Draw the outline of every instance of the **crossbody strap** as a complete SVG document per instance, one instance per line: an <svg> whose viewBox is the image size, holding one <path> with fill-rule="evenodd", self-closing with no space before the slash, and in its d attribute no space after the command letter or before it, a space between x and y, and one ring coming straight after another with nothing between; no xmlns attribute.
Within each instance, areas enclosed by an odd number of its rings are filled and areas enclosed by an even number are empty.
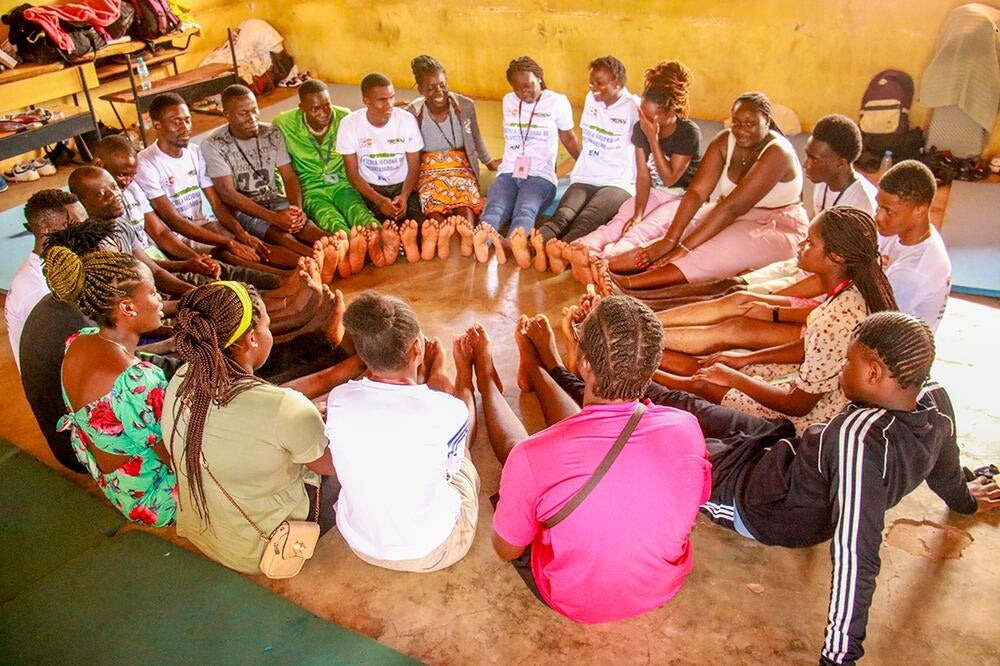
<svg viewBox="0 0 1000 666"><path fill-rule="evenodd" d="M543 522L543 527L550 529L564 520L581 504L607 473L627 442L640 420L646 409L645 403L639 401L636 406L627 424L611 448L600 463L592 475L584 485L555 515Z"/></svg>

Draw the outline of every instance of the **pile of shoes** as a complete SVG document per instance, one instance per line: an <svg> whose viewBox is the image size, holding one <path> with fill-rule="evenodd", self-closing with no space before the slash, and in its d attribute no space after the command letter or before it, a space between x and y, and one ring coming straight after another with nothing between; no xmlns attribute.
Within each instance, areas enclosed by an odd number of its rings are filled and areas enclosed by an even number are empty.
<svg viewBox="0 0 1000 666"><path fill-rule="evenodd" d="M972 156L965 158L957 158L949 151L938 150L934 145L922 152L919 158L933 173L939 185L947 185L954 180L967 181L976 181L985 179L990 174L990 167L988 161L976 156Z"/></svg>
<svg viewBox="0 0 1000 666"><path fill-rule="evenodd" d="M62 118L62 113L48 108L41 107L39 108L33 108L20 112L5 114L0 114L0 132L20 132L38 128L54 120Z"/></svg>
<svg viewBox="0 0 1000 666"><path fill-rule="evenodd" d="M25 161L16 164L8 170L4 171L3 178L9 182L29 182L37 180L43 176L48 176L56 174L57 168L47 156L34 159Z"/></svg>

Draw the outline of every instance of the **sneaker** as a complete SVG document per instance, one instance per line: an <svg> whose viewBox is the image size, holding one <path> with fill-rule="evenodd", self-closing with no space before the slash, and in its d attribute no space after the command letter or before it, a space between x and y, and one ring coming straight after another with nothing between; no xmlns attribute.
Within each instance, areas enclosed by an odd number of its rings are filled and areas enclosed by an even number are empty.
<svg viewBox="0 0 1000 666"><path fill-rule="evenodd" d="M16 165L3 173L3 177L8 181L13 182L28 182L38 180L40 177L37 171L35 171L30 162L23 162Z"/></svg>
<svg viewBox="0 0 1000 666"><path fill-rule="evenodd" d="M9 188L8 184L6 180L3 176L0 176L0 193L4 192Z"/></svg>
<svg viewBox="0 0 1000 666"><path fill-rule="evenodd" d="M57 168L48 157L40 157L30 162L31 167L41 176L48 176L57 174Z"/></svg>

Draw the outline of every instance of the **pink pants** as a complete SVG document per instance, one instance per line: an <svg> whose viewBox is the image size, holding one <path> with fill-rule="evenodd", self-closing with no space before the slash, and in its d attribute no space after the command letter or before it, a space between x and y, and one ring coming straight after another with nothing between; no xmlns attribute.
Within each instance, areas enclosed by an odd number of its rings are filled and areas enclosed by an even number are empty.
<svg viewBox="0 0 1000 666"><path fill-rule="evenodd" d="M664 237L672 222L679 205L681 195L672 194L655 188L651 188L642 220L626 233L621 233L629 220L634 216L635 197L628 199L619 209L616 215L606 224L576 241L585 246L601 258L608 258L648 244Z"/></svg>

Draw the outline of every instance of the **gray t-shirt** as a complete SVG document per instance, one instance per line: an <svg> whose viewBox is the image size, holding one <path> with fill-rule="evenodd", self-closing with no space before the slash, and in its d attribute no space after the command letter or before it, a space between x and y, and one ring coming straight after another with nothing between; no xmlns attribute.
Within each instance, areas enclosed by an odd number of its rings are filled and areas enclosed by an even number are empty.
<svg viewBox="0 0 1000 666"><path fill-rule="evenodd" d="M464 148L464 137L462 125L457 117L453 108L449 107L449 115L443 122L437 123L425 105L421 121L421 131L424 143L423 152L456 150Z"/></svg>
<svg viewBox="0 0 1000 666"><path fill-rule="evenodd" d="M256 137L239 140L232 135L227 125L215 130L201 146L205 160L207 175L211 178L232 176L237 190L261 205L283 197L283 187L277 176L277 168L290 163L290 159L282 132L271 124L261 122Z"/></svg>

